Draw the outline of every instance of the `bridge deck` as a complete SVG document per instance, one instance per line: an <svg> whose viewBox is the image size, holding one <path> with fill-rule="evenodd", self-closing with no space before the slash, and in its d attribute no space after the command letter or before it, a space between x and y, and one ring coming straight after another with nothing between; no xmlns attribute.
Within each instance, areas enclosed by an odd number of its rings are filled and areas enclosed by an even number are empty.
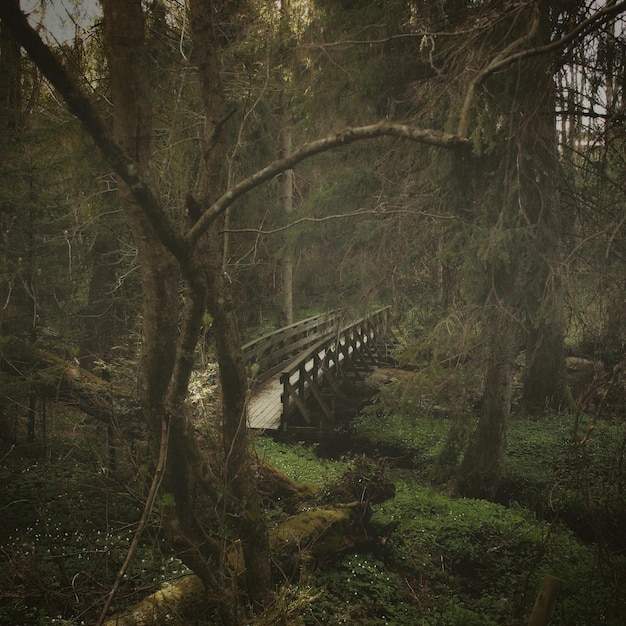
<svg viewBox="0 0 626 626"><path fill-rule="evenodd" d="M248 424L250 429L265 430L277 430L280 428L282 411L282 404L281 400L282 386L280 380L280 375L277 375L264 381L255 387L252 392L250 397L248 411Z"/></svg>
<svg viewBox="0 0 626 626"><path fill-rule="evenodd" d="M334 428L334 404L328 400L329 392L342 395L337 382L339 376L362 380L364 374L371 373L376 365L387 361L385 344L390 340L387 319L389 307L385 307L355 322L337 329L336 323L340 318L335 314L325 314L307 319L259 338L242 347L246 362L256 367L259 376L249 398L248 409L248 427L255 430L277 430L288 425L298 414L308 426L330 431Z"/></svg>

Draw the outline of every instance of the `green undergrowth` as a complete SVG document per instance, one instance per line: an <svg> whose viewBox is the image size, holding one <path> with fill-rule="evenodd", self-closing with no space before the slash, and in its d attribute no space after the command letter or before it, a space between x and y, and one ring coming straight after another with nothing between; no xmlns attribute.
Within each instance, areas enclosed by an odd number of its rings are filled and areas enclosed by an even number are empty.
<svg viewBox="0 0 626 626"><path fill-rule="evenodd" d="M450 496L447 483L437 484L431 473L448 438L449 418L389 416L371 412L354 421L352 433L359 445L358 453L338 454L339 461L320 458L314 445L279 443L263 436L253 440L253 451L297 481L323 489L338 480L365 451L370 457L386 456L387 473L397 487L394 499L372 506L371 523L377 532L368 547L340 552L323 565L304 570L300 578L282 588L288 625L350 624L412 626L519 626L526 624L537 591L546 573L563 579L552 626L621 626L626 609L626 565L622 519L624 508L624 425L550 415L540 420L511 419L506 464L499 504ZM0 622L15 625L58 623L79 624L81 615L95 615L115 577L139 518L146 487L144 467L127 463L124 475L110 476L103 469L103 451L101 433L94 430L84 441L52 440L45 451L25 446L7 450L1 455L0 550ZM165 580L173 580L188 570L166 549L155 517L125 578L118 600L124 605L144 597ZM277 520L287 513L279 509L271 513Z"/></svg>
<svg viewBox="0 0 626 626"><path fill-rule="evenodd" d="M418 419L401 413L386 413L377 411L374 406L350 422L350 430L357 448L378 457L387 457L391 464L407 466L419 471L426 471L433 467L445 444L450 424L448 419L428 417Z"/></svg>
<svg viewBox="0 0 626 626"><path fill-rule="evenodd" d="M374 517L384 523L395 520L399 527L388 543L387 562L389 567L413 577L414 584L421 583L425 624L507 624L524 623L530 612L535 593L546 573L563 579L563 588L552 624L579 625L606 623L617 624L625 607L619 604L619 590L612 575L626 575L624 558L613 557L610 567L599 560L599 551L579 540L564 526L538 521L529 510L519 507L508 507L484 501L449 497L430 487L416 485L413 473L404 471L395 475L396 499L378 506Z"/></svg>
<svg viewBox="0 0 626 626"><path fill-rule="evenodd" d="M129 472L112 478L104 471L101 446L89 448L84 440L79 444L51 439L45 449L37 444L5 449L0 453L0 586L0 623L21 626L55 623L81 624L75 616L92 615L100 608L105 592L110 589L125 558L143 507L144 487L143 468L138 467L134 480ZM167 547L160 533L156 515L145 532L135 558L122 579L118 601L122 605L135 603L164 582L189 572ZM86 427L78 430L83 433L91 429Z"/></svg>
<svg viewBox="0 0 626 626"><path fill-rule="evenodd" d="M582 416L547 414L537 419L514 417L509 422L507 449L502 479L496 500L505 504L519 504L533 509L539 517L551 519L561 517L580 534L603 533L609 541L626 549L626 539L616 529L626 528L626 425ZM350 426L358 449L376 455L385 455L392 464L417 470L422 481L437 483L440 476L452 477L458 471L464 448L459 446L458 454L447 458L448 467L442 472L438 463L451 430L458 432L459 428L472 429L476 418L470 417L463 421L429 416L416 418L405 415L368 411L353 420Z"/></svg>
<svg viewBox="0 0 626 626"><path fill-rule="evenodd" d="M347 461L333 461L321 458L315 454L315 447L307 446L302 442L295 445L277 442L267 437L258 437L253 442L252 446L253 452L263 459L267 460L278 468L285 474L294 480L300 483L321 487L340 477L347 465Z"/></svg>
<svg viewBox="0 0 626 626"><path fill-rule="evenodd" d="M484 501L450 497L439 489L424 483L415 470L395 469L389 473L396 486L396 495L394 499L374 507L372 522L383 534L382 541L371 552L340 555L336 561L313 573L307 582L315 597L301 614L306 624L377 624L455 626L521 625L527 622L536 593L544 576L549 573L562 579L563 586L551 624L558 626L622 625L625 608L626 563L624 556L582 541L562 523L541 520L528 508L514 504L507 506ZM322 473L332 474L329 461L319 461L322 471L311 470L316 461L312 448L300 445L292 446L287 454L282 445L266 440L262 445L267 459L282 469L321 479ZM303 470L295 470L300 456L303 460Z"/></svg>

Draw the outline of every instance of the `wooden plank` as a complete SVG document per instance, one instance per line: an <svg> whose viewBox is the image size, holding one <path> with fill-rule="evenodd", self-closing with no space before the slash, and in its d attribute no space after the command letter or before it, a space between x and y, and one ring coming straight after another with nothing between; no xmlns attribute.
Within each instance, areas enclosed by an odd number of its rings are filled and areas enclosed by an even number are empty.
<svg viewBox="0 0 626 626"><path fill-rule="evenodd" d="M271 367L275 366L280 358L287 356L293 352L312 344L317 340L333 332L339 318L338 312L331 312L314 316L279 329L243 345L241 349L247 364L257 363L260 367L262 372Z"/></svg>
<svg viewBox="0 0 626 626"><path fill-rule="evenodd" d="M303 373L309 384L309 389L317 401L318 404L330 422L334 422L334 414L328 406L319 389L316 383L310 375L305 369Z"/></svg>
<svg viewBox="0 0 626 626"><path fill-rule="evenodd" d="M294 402L307 423L307 424L311 424L311 418L308 410L305 404L303 399L299 396L296 390L291 384L288 379L283 379L284 385L284 396L293 398Z"/></svg>
<svg viewBox="0 0 626 626"><path fill-rule="evenodd" d="M282 404L281 400L282 386L277 376L266 381L254 388L251 394L248 407L248 424L249 428L263 430L276 430L280 428L282 415Z"/></svg>

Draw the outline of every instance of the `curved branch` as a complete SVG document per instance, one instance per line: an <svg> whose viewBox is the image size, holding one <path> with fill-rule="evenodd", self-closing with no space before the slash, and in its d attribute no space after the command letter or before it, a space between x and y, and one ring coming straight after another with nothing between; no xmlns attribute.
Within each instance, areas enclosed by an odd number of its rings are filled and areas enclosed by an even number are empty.
<svg viewBox="0 0 626 626"><path fill-rule="evenodd" d="M30 25L24 13L12 3L0 1L0 17L52 85L60 92L71 113L76 116L117 173L127 184L163 243L173 254L183 267L188 267L190 255L202 235L216 218L220 215L237 199L254 188L312 156L357 141L384 136L392 136L440 147L451 147L468 143L466 138L430 129L422 129L391 122L382 122L367 126L350 128L325 138L302 145L288 157L275 160L266 167L235 185L207 209L185 237L181 237L163 210L150 185L142 178L137 165L113 139L87 97L76 85L63 66Z"/></svg>
<svg viewBox="0 0 626 626"><path fill-rule="evenodd" d="M429 145L448 148L469 144L469 140L461 136L430 129L423 129L397 123L383 121L372 125L348 128L338 133L302 145L292 152L288 157L277 159L264 168L233 186L208 208L185 237L189 245L194 246L213 221L218 217L237 199L254 188L278 175L310 157L358 141L385 136L392 136Z"/></svg>

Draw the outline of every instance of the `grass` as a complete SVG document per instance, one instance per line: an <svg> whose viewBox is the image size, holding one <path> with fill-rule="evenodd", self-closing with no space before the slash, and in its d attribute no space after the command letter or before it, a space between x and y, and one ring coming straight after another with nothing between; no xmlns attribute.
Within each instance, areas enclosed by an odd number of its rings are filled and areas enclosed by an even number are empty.
<svg viewBox="0 0 626 626"><path fill-rule="evenodd" d="M416 470L426 470L432 466L443 448L449 428L449 420L429 416L418 419L404 414L388 414L368 410L350 422L350 428L358 449L367 448L373 456L388 456L392 463L400 461Z"/></svg>
<svg viewBox="0 0 626 626"><path fill-rule="evenodd" d="M333 461L321 458L315 454L315 447L306 445L302 442L295 444L288 444L277 442L267 437L258 437L253 442L252 446L253 450L260 458L267 459L289 477L298 482L320 487L338 478L343 472L347 465L347 461Z"/></svg>
<svg viewBox="0 0 626 626"><path fill-rule="evenodd" d="M549 415L540 421L514 420L511 424L505 477L507 499L505 504L451 497L425 480L441 449L449 423L446 419L423 418L418 420L372 413L363 415L352 424L361 449L367 441L373 454L394 449L417 466L418 470L394 469L389 472L396 486L396 498L374 507L373 523L383 528L395 525L395 530L376 553L343 555L332 566L314 574L313 584L318 593L305 616L305 624L369 624L477 626L526 624L542 578L548 573L563 579L563 586L551 624L557 626L595 626L600 623L621 626L626 608L626 562L623 545L596 544L582 539L566 525L574 502L578 518L588 516L591 495L596 516L624 511L624 498L617 498L626 481L622 472L624 425L596 424L582 450L579 443L589 431L589 420L576 425L574 418ZM265 439L264 455L281 469L284 458L293 475L312 472L318 482L332 473L332 462L315 460L312 449L302 445L290 447L288 454L281 445ZM543 507L532 510L525 504L540 501L542 494L553 509L549 517ZM310 468L318 462L322 471Z"/></svg>

